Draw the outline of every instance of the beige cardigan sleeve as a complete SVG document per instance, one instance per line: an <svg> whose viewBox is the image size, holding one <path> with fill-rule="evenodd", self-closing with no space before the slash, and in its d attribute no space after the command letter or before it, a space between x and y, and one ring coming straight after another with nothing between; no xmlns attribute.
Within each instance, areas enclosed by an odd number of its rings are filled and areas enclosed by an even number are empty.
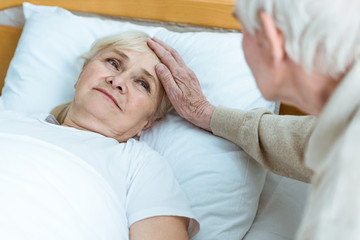
<svg viewBox="0 0 360 240"><path fill-rule="evenodd" d="M271 171L277 174L305 182L309 182L313 172L304 165L304 154L307 143L316 123L316 119L311 116L298 116L276 115L265 109L257 109L250 111L245 111L222 107L217 107L214 112L211 119L211 129L213 134L224 138L238 145L254 159Z"/></svg>

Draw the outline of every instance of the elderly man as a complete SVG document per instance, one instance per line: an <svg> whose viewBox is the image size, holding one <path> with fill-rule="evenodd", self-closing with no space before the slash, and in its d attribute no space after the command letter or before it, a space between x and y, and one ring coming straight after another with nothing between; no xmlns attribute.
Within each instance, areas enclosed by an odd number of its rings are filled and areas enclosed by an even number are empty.
<svg viewBox="0 0 360 240"><path fill-rule="evenodd" d="M254 110L249 112L212 105L207 101L202 93L196 76L185 64L176 51L157 39L150 40L148 44L157 54L163 63L156 66L156 73L163 84L174 107L182 117L198 126L239 145L255 159L276 173L304 181L311 180L312 184L310 195L303 221L297 235L297 239L360 239L360 195L357 190L357 183L360 179L358 172L360 168L360 93L360 2L356 0L319 0L315 1L307 0L290 1L286 0L237 0L234 16L238 19L243 28L243 47L246 59L260 89L266 99L280 101L296 106L314 116L301 117L281 116L273 115L265 110Z"/></svg>

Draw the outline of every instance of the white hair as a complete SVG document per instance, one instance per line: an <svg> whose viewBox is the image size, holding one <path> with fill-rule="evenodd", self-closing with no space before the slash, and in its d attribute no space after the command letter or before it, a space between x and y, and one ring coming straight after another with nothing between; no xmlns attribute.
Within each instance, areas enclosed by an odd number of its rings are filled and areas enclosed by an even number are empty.
<svg viewBox="0 0 360 240"><path fill-rule="evenodd" d="M311 73L315 71L320 73L337 79L346 72L351 65L360 58L360 0L252 0L237 0L237 12L243 25L249 33L253 35L256 31L261 29L259 18L259 13L263 11L273 18L276 25L283 34L285 39L285 49L289 57L295 62L303 67L306 72Z"/></svg>

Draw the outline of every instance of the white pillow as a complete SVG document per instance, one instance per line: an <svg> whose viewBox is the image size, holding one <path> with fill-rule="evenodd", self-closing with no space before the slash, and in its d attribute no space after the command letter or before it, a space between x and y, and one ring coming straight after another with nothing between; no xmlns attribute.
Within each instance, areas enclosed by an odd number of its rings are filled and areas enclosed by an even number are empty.
<svg viewBox="0 0 360 240"><path fill-rule="evenodd" d="M253 224L243 240L256 240L260 239L273 240L292 240L296 234L297 230L301 223L301 219L304 213L306 201L308 197L309 184L275 174L268 171L264 188L260 197L258 211Z"/></svg>
<svg viewBox="0 0 360 240"><path fill-rule="evenodd" d="M275 103L265 101L258 90L244 59L241 47L241 33L213 33L209 32L181 33L172 32L160 27L142 26L124 22L76 16L70 12L57 7L37 6L25 2L23 6L26 22L16 52L8 70L2 95L4 106L9 109L28 112L47 112L59 104L72 100L74 92L73 86L81 67L81 62L75 60L78 56L87 51L94 40L100 37L117 32L133 29L141 30L166 42L178 50L190 68L197 74L205 95L212 104L247 109L266 107L274 111ZM247 156L243 151L233 144L197 128L180 118L177 113L173 112L142 135L140 140L145 141L168 159L180 184L183 188L201 224L201 229L195 239L241 239L249 229L256 213L259 197L263 187L266 175L265 171Z"/></svg>
<svg viewBox="0 0 360 240"><path fill-rule="evenodd" d="M228 240L242 239L250 227L257 211L259 196L262 190L266 175L264 169L261 167L236 145L197 128L180 117L173 111L164 119L140 137L168 160L174 171L175 176L186 193L190 201L192 208L200 223L200 231L195 239L203 240L211 239Z"/></svg>

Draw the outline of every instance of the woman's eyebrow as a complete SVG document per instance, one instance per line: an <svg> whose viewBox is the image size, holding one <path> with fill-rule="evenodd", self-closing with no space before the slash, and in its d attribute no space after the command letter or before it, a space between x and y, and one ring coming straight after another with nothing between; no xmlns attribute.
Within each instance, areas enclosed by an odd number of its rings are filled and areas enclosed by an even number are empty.
<svg viewBox="0 0 360 240"><path fill-rule="evenodd" d="M146 75L144 76L151 80L155 85L156 83L156 78L145 69L143 67L141 70L141 74Z"/></svg>
<svg viewBox="0 0 360 240"><path fill-rule="evenodd" d="M121 57L123 61L128 62L129 61L129 57L123 52L117 49L115 49L112 51L116 54L120 56L118 57Z"/></svg>

